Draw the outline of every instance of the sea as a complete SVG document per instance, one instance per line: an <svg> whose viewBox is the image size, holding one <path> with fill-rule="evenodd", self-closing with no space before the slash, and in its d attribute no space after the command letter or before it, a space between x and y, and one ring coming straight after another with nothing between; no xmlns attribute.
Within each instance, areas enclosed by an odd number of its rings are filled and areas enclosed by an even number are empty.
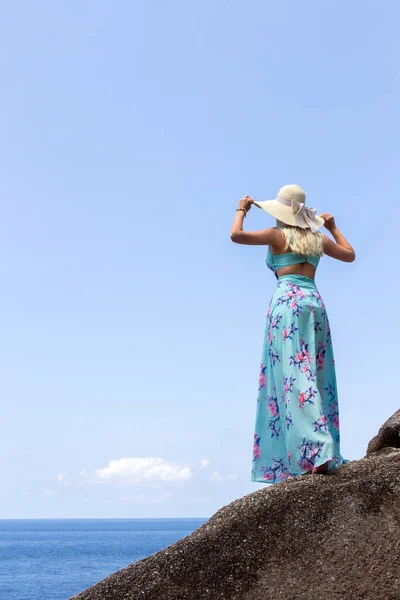
<svg viewBox="0 0 400 600"><path fill-rule="evenodd" d="M110 574L130 564L162 549L191 533L205 522L207 518L166 518L164 519L116 519L40 520L0 520L0 600L66 600L101 580Z"/></svg>

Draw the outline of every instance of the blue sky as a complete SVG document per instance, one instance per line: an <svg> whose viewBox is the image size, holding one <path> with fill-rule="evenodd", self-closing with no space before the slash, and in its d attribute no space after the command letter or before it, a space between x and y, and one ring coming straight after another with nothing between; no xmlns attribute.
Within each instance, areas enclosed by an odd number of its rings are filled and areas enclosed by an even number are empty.
<svg viewBox="0 0 400 600"><path fill-rule="evenodd" d="M262 487L250 481L254 419L265 314L276 282L264 265L266 248L234 245L228 236L238 199L246 193L257 199L272 199L283 184L297 183L307 190L309 205L332 214L357 251L357 261L350 265L323 259L317 281L330 315L337 366L343 455L350 460L363 457L368 442L386 418L400 407L397 390L398 276L399 71L398 4L354 1L345 5L323 2L156 1L40 1L2 4L0 24L2 91L0 98L0 247L1 296L0 379L1 393L0 518L209 516L224 504ZM244 225L251 230L271 226L269 216L253 208Z"/></svg>

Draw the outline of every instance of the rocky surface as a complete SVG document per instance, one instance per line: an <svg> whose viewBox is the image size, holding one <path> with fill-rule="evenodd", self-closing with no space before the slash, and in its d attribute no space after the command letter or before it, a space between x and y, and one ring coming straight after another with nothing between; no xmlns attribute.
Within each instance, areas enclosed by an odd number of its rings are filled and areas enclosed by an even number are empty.
<svg viewBox="0 0 400 600"><path fill-rule="evenodd" d="M366 457L343 465L327 475L307 475L269 486L241 498L222 508L196 531L169 547L116 573L76 596L74 600L302 600L400 600L400 409L387 421L369 444Z"/></svg>
<svg viewBox="0 0 400 600"><path fill-rule="evenodd" d="M398 410L382 425L377 435L369 442L367 450L367 456L375 452L382 450L383 448L390 447L400 448L400 410Z"/></svg>

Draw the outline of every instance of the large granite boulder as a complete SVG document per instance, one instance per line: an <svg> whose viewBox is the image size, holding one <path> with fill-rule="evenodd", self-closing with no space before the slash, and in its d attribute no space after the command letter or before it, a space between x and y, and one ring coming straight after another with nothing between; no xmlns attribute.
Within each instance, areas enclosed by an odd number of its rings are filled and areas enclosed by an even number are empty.
<svg viewBox="0 0 400 600"><path fill-rule="evenodd" d="M344 464L330 474L302 476L264 488L235 501L221 509L196 531L169 547L116 573L76 596L75 600L358 600L400 600L400 410L382 426L378 435L369 443L367 457Z"/></svg>
<svg viewBox="0 0 400 600"><path fill-rule="evenodd" d="M376 452L388 447L396 448L400 448L400 410L398 410L382 425L377 435L369 441L367 452L367 456L374 452Z"/></svg>

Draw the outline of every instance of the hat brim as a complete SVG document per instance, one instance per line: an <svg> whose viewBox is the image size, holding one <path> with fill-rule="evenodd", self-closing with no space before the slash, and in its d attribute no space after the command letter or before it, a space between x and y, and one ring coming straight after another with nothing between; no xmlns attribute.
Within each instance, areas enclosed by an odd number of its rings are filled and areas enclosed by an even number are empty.
<svg viewBox="0 0 400 600"><path fill-rule="evenodd" d="M275 200L268 200L264 201L253 201L254 205L261 209L283 223L292 226L297 226L296 219L290 207L284 205L280 203ZM316 215L313 220L316 228L318 229L324 225L324 219Z"/></svg>

